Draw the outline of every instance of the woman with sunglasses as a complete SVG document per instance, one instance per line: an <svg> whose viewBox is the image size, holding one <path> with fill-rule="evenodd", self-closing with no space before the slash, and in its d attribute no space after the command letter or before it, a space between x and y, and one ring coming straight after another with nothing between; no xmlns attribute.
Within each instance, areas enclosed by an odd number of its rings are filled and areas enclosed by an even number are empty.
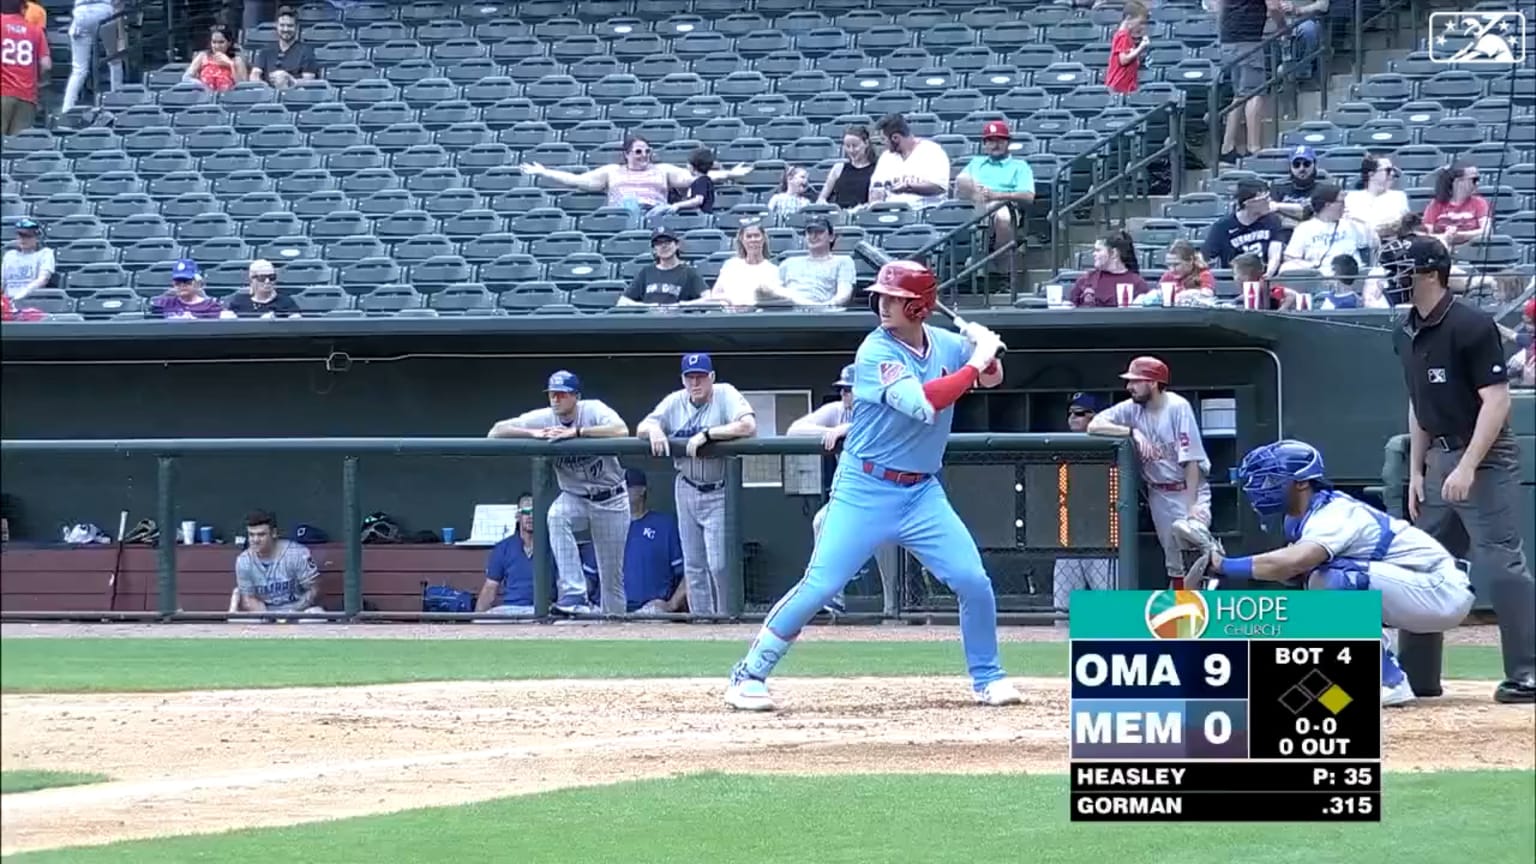
<svg viewBox="0 0 1536 864"><path fill-rule="evenodd" d="M622 208L630 212L635 227L656 227L662 218L677 208L668 202L670 189L686 190L694 183L694 175L685 167L652 162L652 150L648 141L642 137L631 135L625 137L619 164L605 165L579 174L546 167L538 163L524 163L519 167L526 176L546 178L556 183L583 191L607 193L607 206ZM751 165L739 165L732 169L710 171L708 176L717 182L738 178L750 173Z"/></svg>
<svg viewBox="0 0 1536 864"><path fill-rule="evenodd" d="M1344 216L1361 222L1375 229L1382 239L1394 237L1398 234L1403 218L1411 212L1406 194L1400 190L1393 188L1401 172L1388 158L1368 155L1363 157L1357 188L1348 192L1344 202Z"/></svg>
<svg viewBox="0 0 1536 864"><path fill-rule="evenodd" d="M1456 246L1485 237L1492 225L1490 203L1478 193L1479 173L1477 166L1467 162L1458 162L1437 172L1434 189L1434 196L1423 214L1423 221L1431 235L1441 240L1448 249L1454 250Z"/></svg>

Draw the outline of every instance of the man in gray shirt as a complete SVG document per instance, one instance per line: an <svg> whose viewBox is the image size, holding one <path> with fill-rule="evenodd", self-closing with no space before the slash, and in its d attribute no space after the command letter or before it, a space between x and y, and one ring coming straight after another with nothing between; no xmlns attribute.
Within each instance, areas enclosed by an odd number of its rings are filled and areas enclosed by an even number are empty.
<svg viewBox="0 0 1536 864"><path fill-rule="evenodd" d="M847 255L833 255L832 250L834 237L830 223L823 217L807 218L804 229L807 255L786 258L780 265L781 288L780 295L792 301L796 306L823 307L845 307L852 296L856 272L853 260Z"/></svg>
<svg viewBox="0 0 1536 864"><path fill-rule="evenodd" d="M558 590L556 610L576 615L592 611L585 605L586 583L575 533L590 530L601 583L601 612L606 615L624 615L627 608L622 568L630 518L624 472L616 456L575 455L555 458L554 471L561 492L549 508L546 518L551 547L556 558ZM603 401L580 399L581 383L575 374L561 369L550 376L546 389L549 405L496 423L487 435L491 438L533 438L555 441L577 438L617 438L629 435L629 425Z"/></svg>
<svg viewBox="0 0 1536 864"><path fill-rule="evenodd" d="M754 410L734 386L717 382L709 354L689 354L682 357L681 370L684 388L667 395L637 427L637 436L650 442L652 454L663 457L671 454L669 436L687 437L686 458L676 458L675 500L681 538L690 614L707 616L724 614L725 559L724 540L725 508L725 459L697 457L700 449L707 443L755 436L757 429Z"/></svg>
<svg viewBox="0 0 1536 864"><path fill-rule="evenodd" d="M284 539L278 539L275 516L265 511L254 511L246 517L247 548L237 558L235 566L238 600L236 612L297 612L320 613L326 611L319 605L320 595L318 571L306 546Z"/></svg>

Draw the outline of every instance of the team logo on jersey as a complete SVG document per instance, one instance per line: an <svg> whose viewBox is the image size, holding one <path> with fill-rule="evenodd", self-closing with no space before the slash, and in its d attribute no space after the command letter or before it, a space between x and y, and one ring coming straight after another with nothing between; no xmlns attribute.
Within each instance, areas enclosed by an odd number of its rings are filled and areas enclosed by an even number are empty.
<svg viewBox="0 0 1536 864"><path fill-rule="evenodd" d="M1175 590L1155 591L1148 599L1145 610L1145 618L1150 634L1157 639L1191 639L1201 637L1209 622L1209 609L1202 595L1198 591Z"/></svg>
<svg viewBox="0 0 1536 864"><path fill-rule="evenodd" d="M878 371L881 386L888 386L906 377L910 374L908 369L901 363L889 361L879 363Z"/></svg>
<svg viewBox="0 0 1536 864"><path fill-rule="evenodd" d="M1447 373L1445 368L1436 367L1427 369L1427 375L1429 383L1436 383L1438 384L1447 382Z"/></svg>

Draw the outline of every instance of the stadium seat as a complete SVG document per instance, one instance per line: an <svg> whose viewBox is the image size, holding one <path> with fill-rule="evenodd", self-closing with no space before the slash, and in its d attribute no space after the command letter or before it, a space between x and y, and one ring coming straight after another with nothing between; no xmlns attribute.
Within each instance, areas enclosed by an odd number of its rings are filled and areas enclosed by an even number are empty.
<svg viewBox="0 0 1536 864"><path fill-rule="evenodd" d="M422 308L425 297L407 284L385 284L359 296L356 302L357 308L368 314L395 313L408 309Z"/></svg>
<svg viewBox="0 0 1536 864"><path fill-rule="evenodd" d="M358 235L331 242L325 245L325 258L334 266L383 258L387 250L383 242L371 235Z"/></svg>
<svg viewBox="0 0 1536 864"><path fill-rule="evenodd" d="M341 287L326 285L312 285L304 288L293 296L302 313L311 314L323 314L334 310L351 308L352 299Z"/></svg>

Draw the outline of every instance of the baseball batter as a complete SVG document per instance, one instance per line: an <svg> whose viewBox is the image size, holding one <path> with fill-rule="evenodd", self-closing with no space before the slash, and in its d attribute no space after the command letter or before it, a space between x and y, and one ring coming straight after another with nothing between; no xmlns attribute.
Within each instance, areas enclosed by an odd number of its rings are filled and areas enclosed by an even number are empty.
<svg viewBox="0 0 1536 864"><path fill-rule="evenodd" d="M1243 495L1263 518L1284 514L1284 534L1290 545L1254 556L1224 557L1219 545L1197 526L1179 525L1178 532L1208 555L1209 569L1231 583L1252 580L1283 582L1306 575L1308 589L1380 591L1384 626L1419 633L1440 633L1459 625L1474 602L1467 574L1443 546L1423 530L1330 488L1321 454L1311 445L1297 440L1283 440L1253 449L1243 458L1237 473ZM1414 694L1384 634L1382 660L1382 705L1401 705L1414 699ZM1202 576L1192 568L1191 577Z"/></svg>
<svg viewBox="0 0 1536 864"><path fill-rule="evenodd" d="M1053 572L1053 593L1054 607L1064 612L1069 610L1071 593L1076 590L1111 590L1116 587L1117 563L1114 558L1091 558L1063 557L1055 560ZM1069 402L1067 424L1072 433L1085 433L1101 404L1099 398L1089 393L1074 393ZM1066 625L1067 621L1059 621L1057 625Z"/></svg>
<svg viewBox="0 0 1536 864"><path fill-rule="evenodd" d="M854 365L844 366L834 386L839 394L839 401L825 404L808 414L794 421L787 429L787 436L821 436L824 448L830 453L836 451L851 426L854 401L853 397ZM900 547L887 544L876 550L875 558L881 577L884 615L893 617L899 614L899 585ZM812 524L814 542L819 542L827 508L824 504L813 517ZM835 617L845 611L844 592L840 590L825 609Z"/></svg>
<svg viewBox="0 0 1536 864"><path fill-rule="evenodd" d="M648 441L654 456L671 456L670 436L687 438L686 457L675 458L675 501L683 548L684 568L690 614L706 616L725 614L725 459L698 457L699 450L708 443L750 437L757 433L755 413L745 398L731 384L717 382L710 355L699 353L684 355L680 366L684 387L667 395L637 427L637 436Z"/></svg>
<svg viewBox="0 0 1536 864"><path fill-rule="evenodd" d="M1003 380L998 335L972 323L959 335L924 324L936 301L937 280L929 268L903 260L883 265L869 291L881 323L862 343L855 360L853 418L834 479L821 535L803 578L774 606L744 659L733 668L724 701L735 709L765 711L775 708L765 681L810 619L830 601L879 546L903 545L953 590L958 600L962 644L977 700L990 705L1017 704L1022 700L999 663L995 595L974 540L949 503L938 477L952 422L954 403L974 386L995 387Z"/></svg>
<svg viewBox="0 0 1536 864"><path fill-rule="evenodd" d="M586 585L575 534L585 530L591 534L600 573L602 614L621 615L627 611L622 566L630 518L624 472L616 456L576 455L555 458L554 471L561 492L547 511L547 526L557 568L557 610L578 613L588 611L585 601ZM615 438L629 435L629 426L616 412L600 400L580 399L581 383L575 374L561 369L550 376L546 389L549 405L494 424L488 438L532 438L555 441L577 438Z"/></svg>
<svg viewBox="0 0 1536 864"><path fill-rule="evenodd" d="M1172 534L1172 524L1185 517L1210 525L1209 463L1192 406L1181 396L1168 390L1170 375L1167 365L1153 356L1135 357L1120 377L1126 381L1130 397L1097 414L1088 425L1087 433L1111 437L1132 438L1138 451L1149 510L1164 554L1168 576L1174 587L1179 587L1185 568L1180 543Z"/></svg>

